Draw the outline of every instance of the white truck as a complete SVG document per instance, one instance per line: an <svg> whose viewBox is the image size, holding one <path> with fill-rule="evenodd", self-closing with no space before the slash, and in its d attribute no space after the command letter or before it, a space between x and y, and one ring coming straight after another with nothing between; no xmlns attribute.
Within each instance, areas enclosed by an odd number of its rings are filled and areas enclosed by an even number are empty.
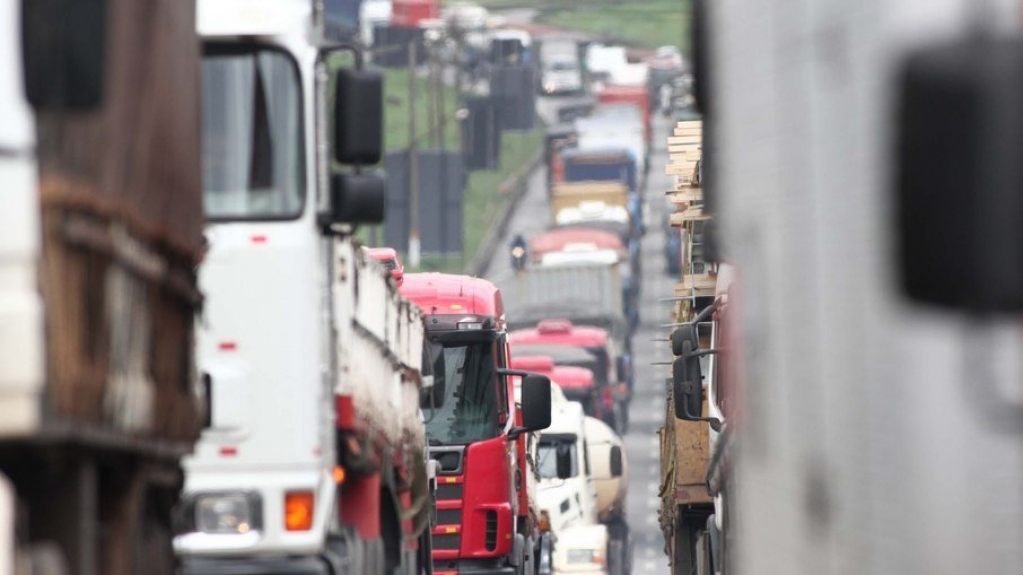
<svg viewBox="0 0 1023 575"><path fill-rule="evenodd" d="M182 487L181 458L190 451L199 433L202 415L194 361L193 323L202 303L194 271L202 256L198 84L199 51L193 31L194 4L173 0L148 1L146 10L134 10L135 0L24 2L0 0L0 457L0 574L173 574L171 509Z"/></svg>
<svg viewBox="0 0 1023 575"><path fill-rule="evenodd" d="M631 562L631 540L624 514L627 479L626 464L621 440L614 431L600 420L585 415L581 403L567 400L558 386L552 386L552 426L541 433L538 454L540 480L539 503L542 513L549 518L551 529L556 539L553 567L555 573L600 573L612 575L627 573Z"/></svg>
<svg viewBox="0 0 1023 575"><path fill-rule="evenodd" d="M565 38L545 38L540 42L539 51L540 77L540 90L542 94L549 95L579 94L584 91L583 72L579 56L579 48L576 41Z"/></svg>
<svg viewBox="0 0 1023 575"><path fill-rule="evenodd" d="M202 41L202 144L208 252L199 280L208 297L198 342L198 359L211 413L195 454L186 463L186 495L179 509L175 546L186 574L240 573L367 574L429 572L430 499L419 398L422 386L423 325L417 309L398 296L397 289L377 262L368 260L347 234L352 224L382 220L383 181L359 170L380 160L382 78L361 68L361 54L354 52L355 67L331 71L330 60L346 47L323 35L324 3L312 0L200 0L197 25ZM347 167L332 174L333 162Z"/></svg>

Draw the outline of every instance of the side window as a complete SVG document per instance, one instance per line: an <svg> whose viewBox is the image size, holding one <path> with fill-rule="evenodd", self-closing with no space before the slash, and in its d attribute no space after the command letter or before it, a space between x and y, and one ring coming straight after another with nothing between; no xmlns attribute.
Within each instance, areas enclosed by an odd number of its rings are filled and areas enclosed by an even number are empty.
<svg viewBox="0 0 1023 575"><path fill-rule="evenodd" d="M506 420L508 415L511 411L508 394L508 377L498 375L497 377L499 392L499 402L501 413ZM502 334L493 344L499 367L507 367L510 362L509 348L506 335Z"/></svg>

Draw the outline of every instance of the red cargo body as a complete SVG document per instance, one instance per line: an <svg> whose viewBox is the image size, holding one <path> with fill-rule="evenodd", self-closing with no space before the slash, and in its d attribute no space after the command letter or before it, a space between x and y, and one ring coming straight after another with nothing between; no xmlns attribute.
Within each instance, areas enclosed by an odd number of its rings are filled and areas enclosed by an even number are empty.
<svg viewBox="0 0 1023 575"><path fill-rule="evenodd" d="M440 14L439 0L394 0L392 4L392 12L391 23L393 26L410 28L418 27L423 20L434 19L439 18Z"/></svg>
<svg viewBox="0 0 1023 575"><path fill-rule="evenodd" d="M602 230L583 228L567 228L552 230L534 235L530 240L530 257L535 261L541 261L544 254L554 252L565 251L575 245L591 245L600 250L613 250L627 257L627 251L618 235Z"/></svg>

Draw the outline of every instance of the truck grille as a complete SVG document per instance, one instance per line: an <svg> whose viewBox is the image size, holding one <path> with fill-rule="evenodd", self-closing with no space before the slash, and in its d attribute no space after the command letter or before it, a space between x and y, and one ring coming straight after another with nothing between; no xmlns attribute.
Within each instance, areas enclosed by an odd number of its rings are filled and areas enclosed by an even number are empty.
<svg viewBox="0 0 1023 575"><path fill-rule="evenodd" d="M442 483L437 486L436 497L439 500L461 500L463 497L463 484L459 483Z"/></svg>
<svg viewBox="0 0 1023 575"><path fill-rule="evenodd" d="M456 551L460 549L460 534L443 535L433 534L433 549L438 550L452 550Z"/></svg>
<svg viewBox="0 0 1023 575"><path fill-rule="evenodd" d="M437 511L437 526L456 525L461 525L462 521L462 509L441 509Z"/></svg>
<svg viewBox="0 0 1023 575"><path fill-rule="evenodd" d="M486 511L486 520L485 543L487 551L492 551L496 550L497 542L498 520L496 511L492 510Z"/></svg>

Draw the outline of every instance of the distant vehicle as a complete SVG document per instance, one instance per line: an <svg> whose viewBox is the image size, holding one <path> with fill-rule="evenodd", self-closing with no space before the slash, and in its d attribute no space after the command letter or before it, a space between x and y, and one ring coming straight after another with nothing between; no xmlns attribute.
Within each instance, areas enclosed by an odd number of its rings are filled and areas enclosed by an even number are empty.
<svg viewBox="0 0 1023 575"><path fill-rule="evenodd" d="M395 249L388 247L363 247L364 252L371 258L381 263L389 273L390 277L394 279L398 288L402 285L404 274L404 267Z"/></svg>
<svg viewBox="0 0 1023 575"><path fill-rule="evenodd" d="M539 89L542 94L551 95L577 94L584 92L583 69L580 59L578 44L573 40L562 38L544 39L539 46L540 81Z"/></svg>

